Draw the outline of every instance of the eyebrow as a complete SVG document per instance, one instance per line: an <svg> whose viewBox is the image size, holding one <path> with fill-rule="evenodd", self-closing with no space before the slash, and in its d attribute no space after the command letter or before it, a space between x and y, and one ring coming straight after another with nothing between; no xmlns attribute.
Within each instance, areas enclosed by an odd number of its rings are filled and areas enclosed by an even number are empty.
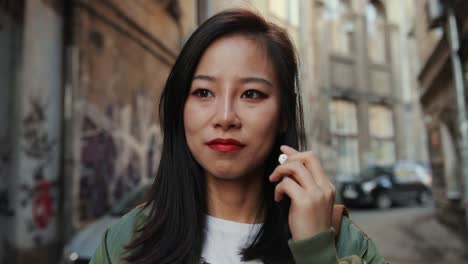
<svg viewBox="0 0 468 264"><path fill-rule="evenodd" d="M211 76L205 75L197 75L193 77L193 80L198 80L196 79L203 80L214 82L216 79L216 78Z"/></svg>
<svg viewBox="0 0 468 264"><path fill-rule="evenodd" d="M244 77L246 78L242 78L241 81L243 83L262 83L267 85L271 87L273 87L273 84L269 81L263 78L259 77ZM193 80L203 80L213 82L217 80L215 77L206 75L197 75L193 77Z"/></svg>

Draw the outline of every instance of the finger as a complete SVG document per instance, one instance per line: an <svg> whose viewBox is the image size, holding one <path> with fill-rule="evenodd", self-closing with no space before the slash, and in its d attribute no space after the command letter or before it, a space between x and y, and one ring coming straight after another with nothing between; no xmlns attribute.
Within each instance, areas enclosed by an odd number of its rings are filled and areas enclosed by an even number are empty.
<svg viewBox="0 0 468 264"><path fill-rule="evenodd" d="M299 186L297 182L288 177L284 177L280 183L275 187L274 198L276 202L278 202L282 200L285 194L292 200L298 200L298 199L301 195L303 193L303 189Z"/></svg>
<svg viewBox="0 0 468 264"><path fill-rule="evenodd" d="M301 162L310 173L312 176L316 184L321 188L327 189L331 183L327 176L325 174L322 166L320 160L316 157L314 153L310 151L306 152L298 152L292 155L288 156L285 165L289 162Z"/></svg>
<svg viewBox="0 0 468 264"><path fill-rule="evenodd" d="M310 171L313 178L313 182L320 188L328 193L333 192L331 193L336 193L335 187L333 185L325 174L322 166L320 161L317 157L312 151L304 152L300 152L291 147L284 145L280 146L280 150L288 156L285 163L297 161L302 162L308 171ZM308 184L305 186L312 186L314 185ZM304 180L305 183L310 181Z"/></svg>
<svg viewBox="0 0 468 264"><path fill-rule="evenodd" d="M309 171L314 172L323 172L322 166L320 161L312 151L309 151L305 152L298 152L288 155L286 162L298 161L302 162Z"/></svg>
<svg viewBox="0 0 468 264"><path fill-rule="evenodd" d="M315 170L319 170L323 171L322 166L320 161L312 151L302 152L300 152L291 147L284 145L283 144L280 148L281 151L288 156L285 163L289 161L299 161L303 162L307 169L314 173Z"/></svg>
<svg viewBox="0 0 468 264"><path fill-rule="evenodd" d="M294 162L290 162L286 164L278 166L276 168L270 176L269 181L276 182L280 180L285 177L289 177L294 180L302 187L308 190L311 190L318 187L314 180L314 179L310 172L305 167L300 161L296 161Z"/></svg>
<svg viewBox="0 0 468 264"><path fill-rule="evenodd" d="M295 149L286 145L282 145L280 148L281 151L289 157L289 155L292 155L296 153L298 153L300 152Z"/></svg>

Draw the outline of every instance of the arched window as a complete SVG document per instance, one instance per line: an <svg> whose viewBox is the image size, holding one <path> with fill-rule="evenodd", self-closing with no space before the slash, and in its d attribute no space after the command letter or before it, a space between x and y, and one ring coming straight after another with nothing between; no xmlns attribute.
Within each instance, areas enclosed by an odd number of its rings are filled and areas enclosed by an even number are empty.
<svg viewBox="0 0 468 264"><path fill-rule="evenodd" d="M386 37L385 39L386 25L385 12L383 4L377 0L368 0L366 8L367 40L367 45L369 54L369 58L372 62L381 64L386 62Z"/></svg>

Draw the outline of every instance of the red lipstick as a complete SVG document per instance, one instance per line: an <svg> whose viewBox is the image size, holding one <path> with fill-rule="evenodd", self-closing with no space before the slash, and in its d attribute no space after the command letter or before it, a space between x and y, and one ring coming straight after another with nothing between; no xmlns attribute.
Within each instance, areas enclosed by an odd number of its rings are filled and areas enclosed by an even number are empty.
<svg viewBox="0 0 468 264"><path fill-rule="evenodd" d="M231 152L236 151L244 147L244 145L238 141L234 139L229 138L229 139L216 138L208 142L207 143L208 146L213 149L220 152Z"/></svg>

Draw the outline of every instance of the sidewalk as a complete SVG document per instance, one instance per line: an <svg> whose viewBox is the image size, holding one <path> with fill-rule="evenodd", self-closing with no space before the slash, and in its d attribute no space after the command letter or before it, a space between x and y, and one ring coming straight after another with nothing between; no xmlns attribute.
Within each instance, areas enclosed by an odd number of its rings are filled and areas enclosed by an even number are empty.
<svg viewBox="0 0 468 264"><path fill-rule="evenodd" d="M418 243L414 243L414 250L425 259L430 262L425 263L468 263L468 239L464 241L456 234L446 226L437 221L434 215L432 214L426 214L420 217L416 218L411 222L406 224L402 224L402 228L406 233L410 239L414 239Z"/></svg>
<svg viewBox="0 0 468 264"><path fill-rule="evenodd" d="M424 206L408 206L394 207L388 210L360 209L350 210L351 219L375 242L380 252L388 263L397 264L441 264L463 263L468 264L468 248L467 243L461 241L462 235L458 236L447 227L437 221L434 215L434 209L432 205Z"/></svg>

